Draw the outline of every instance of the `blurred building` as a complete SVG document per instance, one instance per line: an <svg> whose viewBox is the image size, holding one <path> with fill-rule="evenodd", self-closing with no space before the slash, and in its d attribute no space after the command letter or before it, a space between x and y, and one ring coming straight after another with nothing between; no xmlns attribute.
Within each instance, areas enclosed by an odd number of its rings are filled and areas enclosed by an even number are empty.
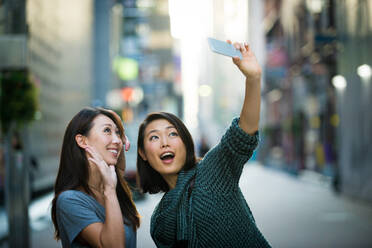
<svg viewBox="0 0 372 248"><path fill-rule="evenodd" d="M131 1L123 0L123 33L121 39L121 45L119 57L134 65L133 75L127 74L118 74L118 87L123 89L130 93L129 98L124 100L120 107L125 109L127 114L139 119L143 118L148 112L164 110L179 114L179 103L174 89L173 60L173 41L170 35L170 26L167 0L157 1L147 1L141 0ZM132 120L126 118L124 113L124 118L128 123Z"/></svg>
<svg viewBox="0 0 372 248"><path fill-rule="evenodd" d="M175 53L180 62L180 78L183 102L184 121L195 139L195 143L199 143L202 136L206 137L209 144L216 144L233 117L239 115L244 95L244 78L237 69L230 58L211 52L206 38L211 37L224 41L228 39L239 42L248 41L252 46L260 60L264 59L264 47L260 47L264 38L260 24L262 19L259 9L263 7L260 1L210 1L177 1L169 0L169 7L172 37L175 41Z"/></svg>
<svg viewBox="0 0 372 248"><path fill-rule="evenodd" d="M367 45L371 40L371 1L366 1L300 0L284 1L265 0L265 24L267 55L265 70L264 111L263 141L259 158L266 164L285 169L297 175L305 170L315 171L332 180L334 189L370 200L372 172L370 166L372 159L366 150L371 141L371 121L368 117L366 106L370 103L371 91L369 86L371 61ZM358 75L359 67L362 72L364 78ZM361 128L355 127L358 122Z"/></svg>
<svg viewBox="0 0 372 248"><path fill-rule="evenodd" d="M0 7L0 16L2 21L0 27L0 39L4 40L8 38L5 27L9 24L7 18L11 6L23 2L26 13L27 32L23 33L26 50L25 66L28 70L33 81L37 85L39 93L39 110L29 129L30 143L27 147L29 155L33 157L33 165L30 169L33 192L52 189L59 164L59 155L65 129L72 117L82 108L86 106L106 106L106 95L113 86L113 80L112 59L119 49L122 14L121 2L113 1L96 1L92 0L72 1L58 0L54 1L42 0L29 0L27 1L7 1ZM15 47L22 39L9 42L8 48ZM9 63L17 57L13 54L7 57L5 62Z"/></svg>
<svg viewBox="0 0 372 248"><path fill-rule="evenodd" d="M340 122L338 133L338 159L340 182L340 189L349 195L367 200L372 201L372 155L370 147L372 146L372 116L370 107L372 104L372 92L371 77L372 55L371 45L372 43L372 1L338 1L335 5L335 16L337 28L337 35L340 45L337 58L337 78L332 79L336 86L337 114L339 114ZM338 79L344 78L346 84L339 85Z"/></svg>
<svg viewBox="0 0 372 248"><path fill-rule="evenodd" d="M266 85L264 89L265 111L263 131L264 137L262 159L266 164L280 167L295 173L305 169L316 171L328 176L333 176L335 169L335 130L337 123L333 121L335 114L335 108L334 89L331 83L331 78L335 73L337 44L335 34L335 22L333 12L334 7L333 3L326 4L322 2L320 6L316 5L319 1L275 1L267 0L265 4L265 25L267 53L265 72Z"/></svg>
<svg viewBox="0 0 372 248"><path fill-rule="evenodd" d="M59 156L64 132L68 122L82 107L90 104L92 81L92 62L93 58L92 39L93 5L92 1L63 1L29 0L27 4L28 42L28 65L34 79L37 83L39 88L39 111L37 119L32 125L30 132L30 140L31 144L30 151L38 160L39 167L35 173L34 189L50 188L54 183L59 161Z"/></svg>
<svg viewBox="0 0 372 248"><path fill-rule="evenodd" d="M170 26L167 0L158 1L152 0L119 0L114 8L115 14L112 21L120 30L117 34L118 39L112 39L112 42L118 40L117 46L111 46L110 52L113 63L112 66L113 74L110 81L112 83L106 98L106 103L108 107L120 113L125 124L126 134L131 142L131 149L126 153L127 167L126 174L129 181L135 183L136 163L136 141L139 124L149 112L158 111L166 111L181 115L182 102L180 93L176 91L176 87L174 71L173 44L173 40L170 35Z"/></svg>

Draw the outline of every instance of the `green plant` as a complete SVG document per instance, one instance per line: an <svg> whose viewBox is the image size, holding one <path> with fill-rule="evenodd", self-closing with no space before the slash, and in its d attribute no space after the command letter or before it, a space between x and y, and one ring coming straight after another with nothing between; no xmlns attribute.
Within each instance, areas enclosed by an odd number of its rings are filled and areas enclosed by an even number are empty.
<svg viewBox="0 0 372 248"><path fill-rule="evenodd" d="M2 132L7 133L13 122L17 129L30 122L34 119L37 108L37 89L34 83L30 79L28 69L9 69L0 71L0 103L1 125Z"/></svg>

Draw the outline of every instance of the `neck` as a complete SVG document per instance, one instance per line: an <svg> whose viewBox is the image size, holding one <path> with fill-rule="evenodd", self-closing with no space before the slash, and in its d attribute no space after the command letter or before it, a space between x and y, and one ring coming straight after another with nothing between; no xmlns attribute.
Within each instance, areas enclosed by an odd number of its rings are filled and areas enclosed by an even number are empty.
<svg viewBox="0 0 372 248"><path fill-rule="evenodd" d="M176 175L163 175L164 180L166 181L170 189L174 189L176 186L177 181L178 177L178 174L174 174Z"/></svg>
<svg viewBox="0 0 372 248"><path fill-rule="evenodd" d="M96 185L88 184L89 188L94 191L96 191L100 193L102 193L103 189L101 185Z"/></svg>
<svg viewBox="0 0 372 248"><path fill-rule="evenodd" d="M102 181L100 177L98 177L98 175L92 173L88 181L88 185L91 190L101 193L103 192L103 186Z"/></svg>

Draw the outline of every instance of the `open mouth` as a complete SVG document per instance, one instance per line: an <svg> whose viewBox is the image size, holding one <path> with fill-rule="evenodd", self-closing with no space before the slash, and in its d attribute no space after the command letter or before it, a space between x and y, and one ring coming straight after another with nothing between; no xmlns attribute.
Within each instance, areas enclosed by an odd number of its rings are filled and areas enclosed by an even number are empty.
<svg viewBox="0 0 372 248"><path fill-rule="evenodd" d="M119 155L118 154L118 150L114 149L110 149L108 151L110 152L115 156Z"/></svg>
<svg viewBox="0 0 372 248"><path fill-rule="evenodd" d="M160 157L160 159L164 161L167 160L173 159L175 157L174 153L170 152L165 152L167 153L163 153Z"/></svg>

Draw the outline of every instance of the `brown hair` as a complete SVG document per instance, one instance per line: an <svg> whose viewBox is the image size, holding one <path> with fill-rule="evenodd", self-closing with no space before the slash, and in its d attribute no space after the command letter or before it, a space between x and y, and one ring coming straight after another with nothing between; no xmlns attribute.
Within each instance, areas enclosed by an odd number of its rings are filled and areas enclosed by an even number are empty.
<svg viewBox="0 0 372 248"><path fill-rule="evenodd" d="M84 108L72 118L67 127L64 136L60 158L59 168L54 188L55 195L52 201L51 215L55 230L55 237L58 241L60 234L56 216L56 205L58 197L61 193L67 190L76 190L81 187L89 194L94 195L88 186L89 171L88 166L89 164L84 150L78 146L75 140L75 136L79 134L87 136L93 125L94 119L99 115L104 115L110 118L115 123L119 130L121 138L124 140L125 137L124 130L120 117L113 111L101 108ZM118 183L116 187L116 191L122 213L126 224L130 225L136 230L140 224L138 212L132 198L132 193L127 183L124 178L119 177L117 171ZM121 164L120 168L125 168L124 146L117 163Z"/></svg>
<svg viewBox="0 0 372 248"><path fill-rule="evenodd" d="M137 183L140 188L144 193L148 192L152 194L157 193L162 191L165 192L169 191L169 186L160 174L149 165L148 161L143 160L139 153L139 149L140 150L144 151L144 133L146 128L152 121L160 119L164 119L170 122L175 127L179 134L185 146L186 150L186 160L182 170L188 170L194 167L197 161L195 153L194 143L191 135L186 127L182 121L176 116L170 113L164 112L155 112L147 115L145 119L141 124L139 128L137 146Z"/></svg>

